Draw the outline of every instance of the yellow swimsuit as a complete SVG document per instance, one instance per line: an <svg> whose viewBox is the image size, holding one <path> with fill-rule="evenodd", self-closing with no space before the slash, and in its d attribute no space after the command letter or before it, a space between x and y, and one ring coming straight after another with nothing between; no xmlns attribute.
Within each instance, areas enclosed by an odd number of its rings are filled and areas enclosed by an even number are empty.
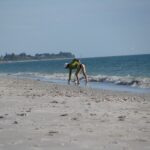
<svg viewBox="0 0 150 150"><path fill-rule="evenodd" d="M73 59L71 63L69 65L69 69L77 69L80 65L80 61L77 59Z"/></svg>

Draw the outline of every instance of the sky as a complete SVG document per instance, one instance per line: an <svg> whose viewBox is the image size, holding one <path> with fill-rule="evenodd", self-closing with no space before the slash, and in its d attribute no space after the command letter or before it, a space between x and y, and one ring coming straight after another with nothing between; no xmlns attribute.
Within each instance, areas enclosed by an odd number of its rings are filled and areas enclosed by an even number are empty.
<svg viewBox="0 0 150 150"><path fill-rule="evenodd" d="M122 55L145 54L150 54L150 0L0 0L0 55L4 55L7 53L19 53L24 52L28 54L43 53L58 53L59 51L70 52L76 55L76 57L94 57L109 56Z"/></svg>

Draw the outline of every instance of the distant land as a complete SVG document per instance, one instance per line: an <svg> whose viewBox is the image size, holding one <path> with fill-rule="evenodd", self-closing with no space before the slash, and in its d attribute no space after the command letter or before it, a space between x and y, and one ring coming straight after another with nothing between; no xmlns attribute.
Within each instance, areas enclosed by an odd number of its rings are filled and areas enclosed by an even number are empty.
<svg viewBox="0 0 150 150"><path fill-rule="evenodd" d="M75 55L69 52L60 52L57 54L51 53L53 54L48 53L44 53L38 54L40 53L35 54L34 56L26 54L27 53L14 54L16 53L6 54L4 55L6 56L0 56L0 60L1 62L5 61L3 62L10 61L18 61L33 60L39 60L50 59L54 59L69 58L75 58Z"/></svg>

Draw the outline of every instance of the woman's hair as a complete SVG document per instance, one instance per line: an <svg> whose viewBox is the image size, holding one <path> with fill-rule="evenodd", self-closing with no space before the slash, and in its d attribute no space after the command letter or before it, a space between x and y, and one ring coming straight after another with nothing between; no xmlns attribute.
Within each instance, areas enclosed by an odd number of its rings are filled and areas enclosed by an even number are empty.
<svg viewBox="0 0 150 150"><path fill-rule="evenodd" d="M65 69L69 68L69 63L65 63L64 66L64 68L67 68Z"/></svg>

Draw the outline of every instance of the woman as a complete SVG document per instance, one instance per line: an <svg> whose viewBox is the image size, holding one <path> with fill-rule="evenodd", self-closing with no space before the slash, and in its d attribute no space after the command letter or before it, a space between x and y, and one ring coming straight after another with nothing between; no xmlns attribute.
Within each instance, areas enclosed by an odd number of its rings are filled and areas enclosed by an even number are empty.
<svg viewBox="0 0 150 150"><path fill-rule="evenodd" d="M81 61L77 59L73 59L71 63L68 64L68 63L65 64L65 68L68 69L69 69L69 75L68 84L70 84L71 76L73 68L74 69L76 69L75 75L77 79L77 84L79 84L79 76L78 76L81 70L85 78L87 84L88 81L86 71L85 65L79 62Z"/></svg>

